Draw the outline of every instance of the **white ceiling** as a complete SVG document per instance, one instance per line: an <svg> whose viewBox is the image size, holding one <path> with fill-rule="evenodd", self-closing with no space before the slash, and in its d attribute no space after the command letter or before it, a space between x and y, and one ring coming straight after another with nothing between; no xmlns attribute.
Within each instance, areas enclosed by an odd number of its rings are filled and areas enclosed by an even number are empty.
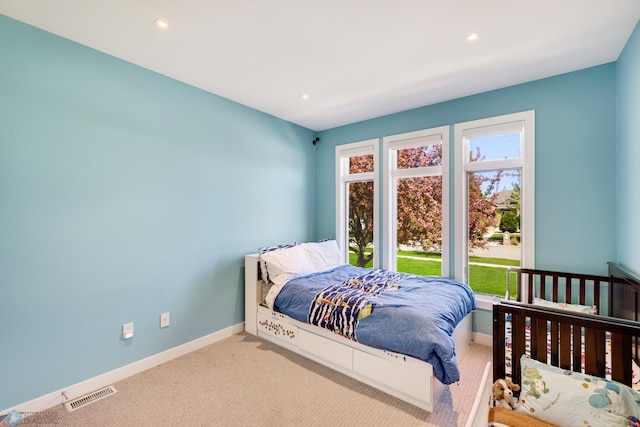
<svg viewBox="0 0 640 427"><path fill-rule="evenodd" d="M0 13L170 77L316 131L601 64L616 60L640 17L639 0L209 0L0 0ZM153 24L157 17L166 20L170 26L163 31ZM477 31L481 36L475 43L467 42L464 35ZM304 92L310 96L305 100L300 97Z"/></svg>

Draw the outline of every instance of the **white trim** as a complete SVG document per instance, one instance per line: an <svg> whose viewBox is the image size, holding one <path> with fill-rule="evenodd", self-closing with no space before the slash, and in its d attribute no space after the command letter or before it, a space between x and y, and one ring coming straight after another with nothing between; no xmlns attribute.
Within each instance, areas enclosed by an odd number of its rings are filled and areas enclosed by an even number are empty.
<svg viewBox="0 0 640 427"><path fill-rule="evenodd" d="M525 118L524 134L522 144L523 154L525 158L525 171L521 177L521 203L528 208L521 210L521 228L527 232L521 238L521 245L523 253L521 264L522 268L535 268L535 162L535 111L533 110L522 113Z"/></svg>
<svg viewBox="0 0 640 427"><path fill-rule="evenodd" d="M465 169L466 172L472 172L503 169L515 169L523 167L523 162L522 158L513 158L509 159L489 160L467 163L466 162Z"/></svg>
<svg viewBox="0 0 640 427"><path fill-rule="evenodd" d="M466 241L467 232L462 231L468 228L467 215L464 214L466 203L463 202L467 196L466 173L464 173L464 168L466 157L466 152L463 148L463 124L456 124L454 127L454 139L455 149L454 170L455 174L454 183L454 229L456 230L455 237L456 256L454 256L454 278L462 282L467 283L466 264L465 260L468 260L468 245Z"/></svg>
<svg viewBox="0 0 640 427"><path fill-rule="evenodd" d="M373 172L365 172L367 173L349 174L345 175L343 178L343 182L354 182L371 181L375 179L376 174Z"/></svg>
<svg viewBox="0 0 640 427"><path fill-rule="evenodd" d="M58 390L24 403L2 410L0 414L5 414L12 410L20 412L40 412L63 403L67 400L71 400L117 382L146 370L217 342L244 331L244 322L240 323L165 351L156 354L108 372ZM63 399L63 391L68 399Z"/></svg>
<svg viewBox="0 0 640 427"><path fill-rule="evenodd" d="M442 176L442 166L431 166L429 167L425 167L395 170L393 173L393 178L411 178L427 176Z"/></svg>
<svg viewBox="0 0 640 427"><path fill-rule="evenodd" d="M450 247L451 243L450 210L450 182L451 178L450 171L450 154L451 150L450 129L449 125L441 128L442 130L443 155L442 186L442 192L443 196L442 205L443 216L442 221L443 237L442 246L442 257L441 255L442 266L441 270L446 277L450 277Z"/></svg>
<svg viewBox="0 0 640 427"><path fill-rule="evenodd" d="M391 200L395 200L397 196L396 188L391 177L391 172L397 159L395 150L390 150L390 143L394 140L394 136L383 137L383 188L383 228L382 233L383 239L382 268L393 271L397 271L396 258L393 253L397 239L397 229L393 225L394 220L397 216L396 203L391 203Z"/></svg>
<svg viewBox="0 0 640 427"><path fill-rule="evenodd" d="M449 180L450 126L439 127L388 136L383 138L383 183L383 239L382 264L383 268L395 271L397 267L396 254L397 238L397 205L395 201L397 197L397 179L424 176L441 176L442 182L442 259L441 274L449 277ZM397 150L442 144L442 155L441 166L434 166L400 170L396 169Z"/></svg>
<svg viewBox="0 0 640 427"><path fill-rule="evenodd" d="M465 136L470 139L496 135L496 134L500 134L506 131L511 131L515 128L522 127L524 126L523 120L520 116L521 113L515 113L494 117L482 119L466 123L473 123L473 128L469 129L465 131ZM499 123L496 123L495 119L499 119Z"/></svg>

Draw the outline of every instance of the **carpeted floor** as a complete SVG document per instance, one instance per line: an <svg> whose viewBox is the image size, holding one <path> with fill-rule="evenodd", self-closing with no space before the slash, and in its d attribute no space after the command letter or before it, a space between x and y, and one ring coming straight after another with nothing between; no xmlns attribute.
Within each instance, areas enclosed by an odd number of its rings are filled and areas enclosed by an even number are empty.
<svg viewBox="0 0 640 427"><path fill-rule="evenodd" d="M462 381L446 387L433 415L316 363L263 340L247 334L238 334L114 384L118 393L72 412L67 412L63 404L48 410L46 419L60 426L329 426L341 424L356 426L464 426L486 364L491 358L491 348L473 343L460 363Z"/></svg>

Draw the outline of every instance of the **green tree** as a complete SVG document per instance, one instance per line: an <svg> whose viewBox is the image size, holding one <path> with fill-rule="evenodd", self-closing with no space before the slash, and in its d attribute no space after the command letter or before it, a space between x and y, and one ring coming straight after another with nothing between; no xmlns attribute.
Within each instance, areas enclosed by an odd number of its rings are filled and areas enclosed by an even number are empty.
<svg viewBox="0 0 640 427"><path fill-rule="evenodd" d="M520 214L521 198L521 191L520 186L517 182L512 184L513 191L509 198L506 201L507 207L513 210L519 219Z"/></svg>
<svg viewBox="0 0 640 427"><path fill-rule="evenodd" d="M514 232L518 231L519 227L519 219L517 215L512 211L505 211L501 216L499 227L500 230L504 232L514 233Z"/></svg>
<svg viewBox="0 0 640 427"><path fill-rule="evenodd" d="M518 231L520 228L520 207L521 193L519 183L512 183L513 191L505 202L506 211L502 214L499 227L502 232L507 231L511 233Z"/></svg>

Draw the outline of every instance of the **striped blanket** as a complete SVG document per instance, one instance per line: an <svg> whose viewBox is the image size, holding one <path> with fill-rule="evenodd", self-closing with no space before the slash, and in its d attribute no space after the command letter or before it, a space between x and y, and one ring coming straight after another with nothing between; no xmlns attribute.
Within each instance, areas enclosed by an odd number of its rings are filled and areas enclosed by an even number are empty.
<svg viewBox="0 0 640 427"><path fill-rule="evenodd" d="M373 270L365 274L349 278L340 284L330 286L317 293L309 309L308 323L323 327L357 342L355 335L358 322L372 313L375 305L372 299L388 289L398 289L398 284L402 278L400 274L385 270Z"/></svg>

